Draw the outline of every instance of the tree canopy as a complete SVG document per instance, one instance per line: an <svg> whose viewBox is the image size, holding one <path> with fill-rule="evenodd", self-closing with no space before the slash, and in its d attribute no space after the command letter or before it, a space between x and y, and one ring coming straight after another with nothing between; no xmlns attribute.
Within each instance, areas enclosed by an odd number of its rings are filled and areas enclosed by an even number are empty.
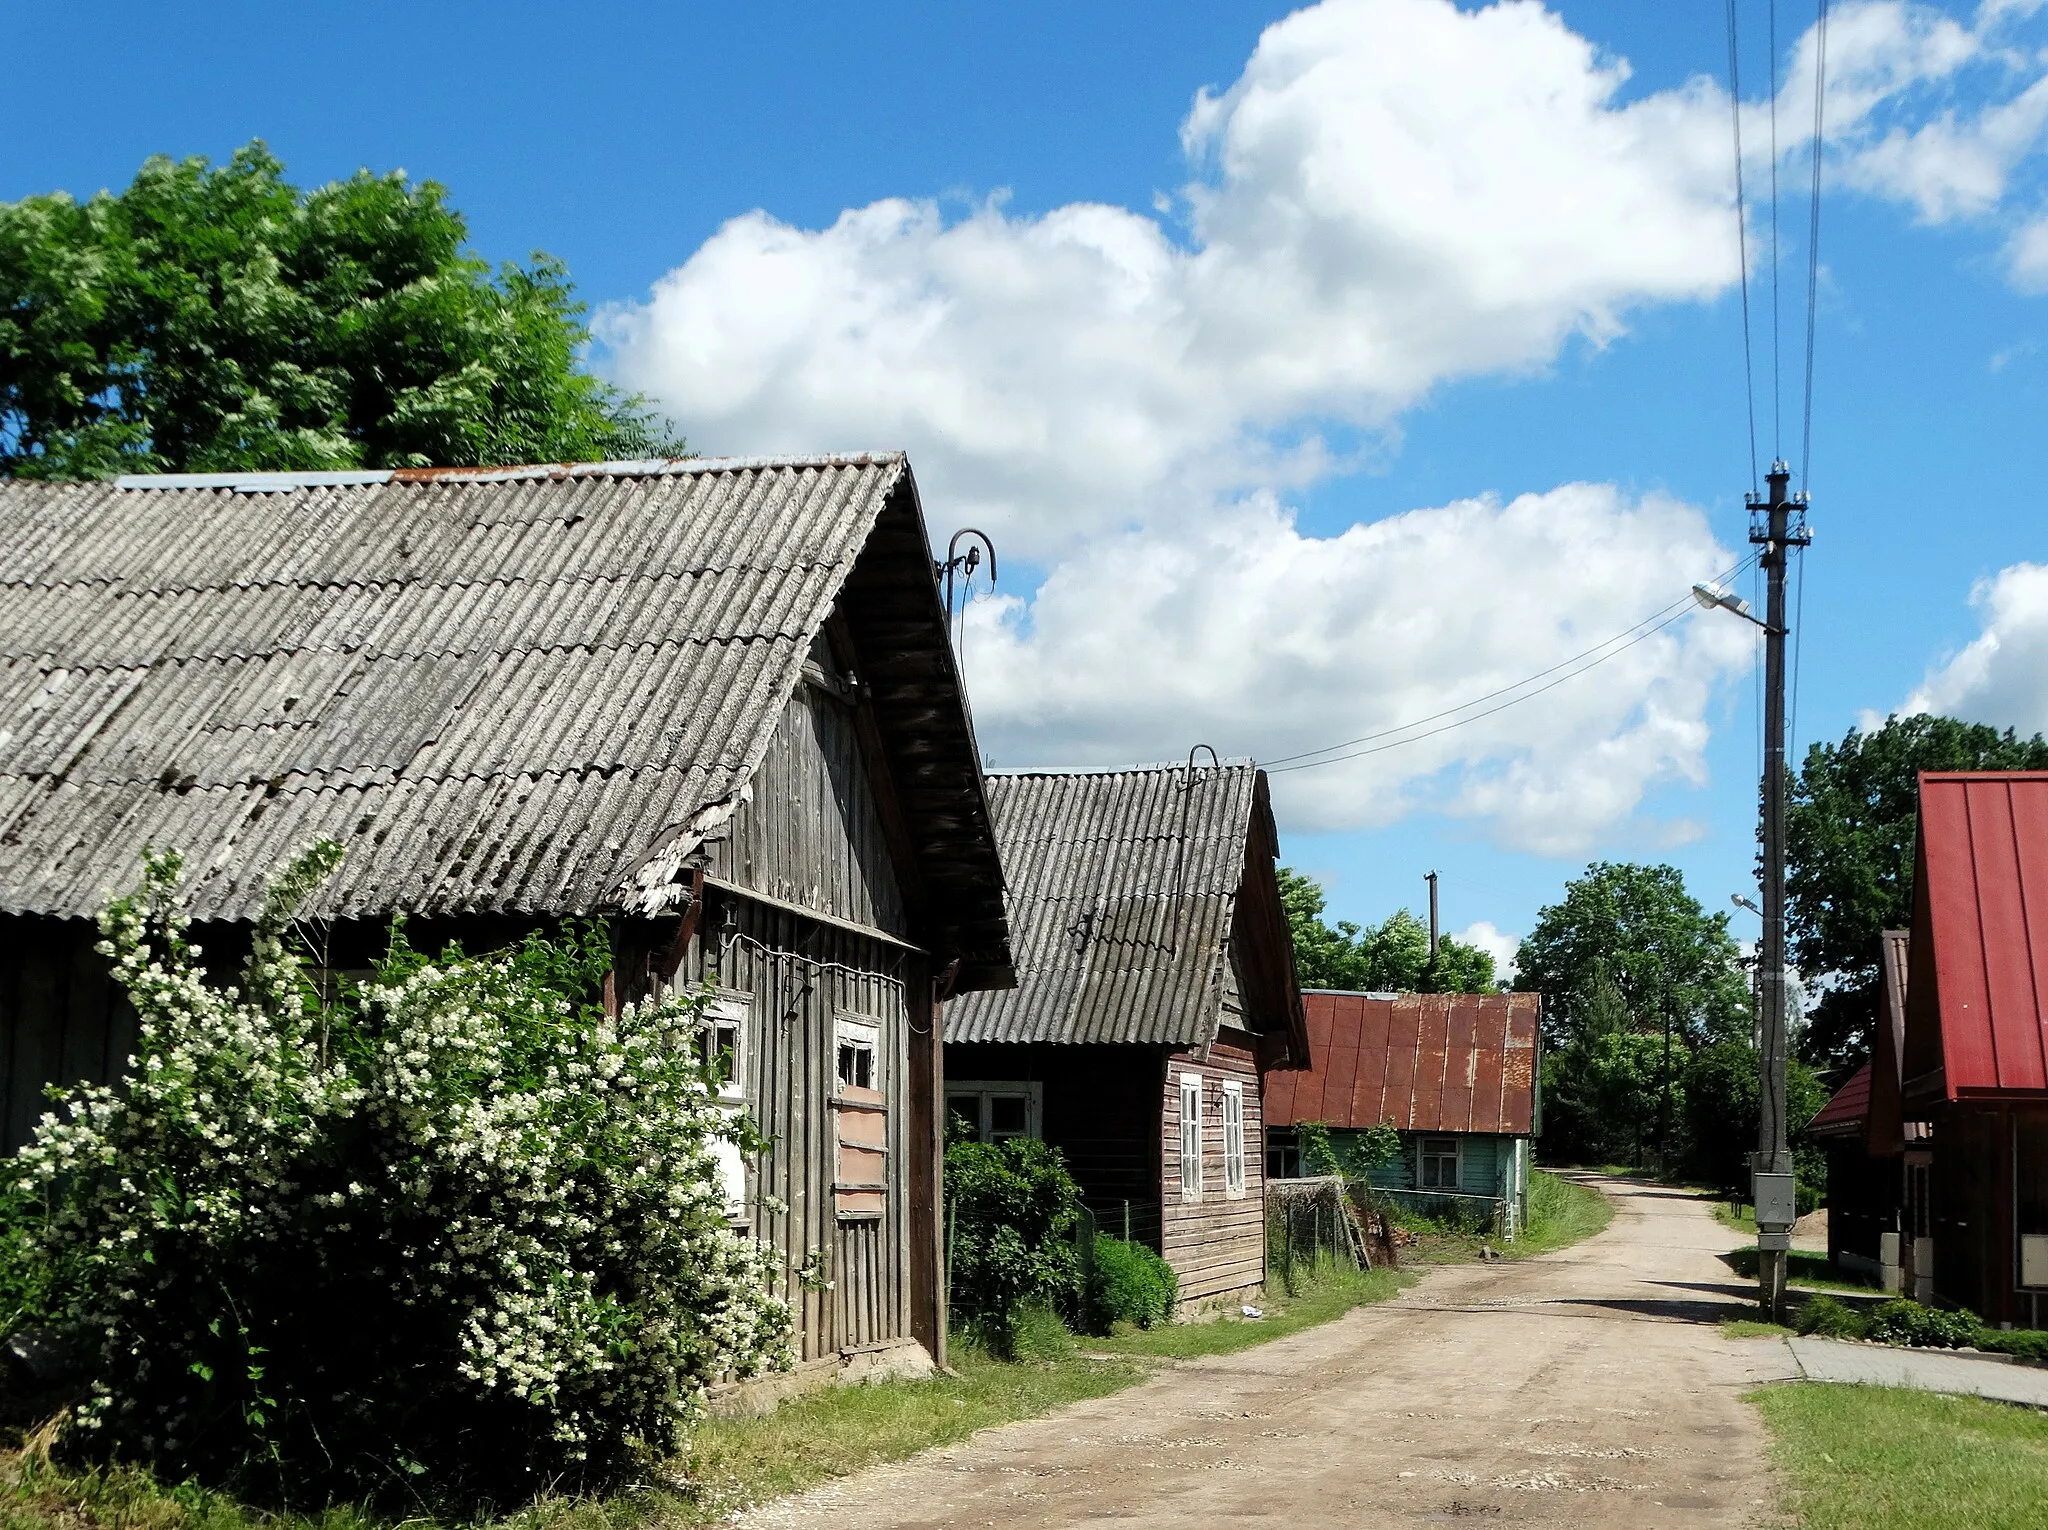
<svg viewBox="0 0 2048 1530"><path fill-rule="evenodd" d="M1284 867L1279 871L1282 899L1294 941L1298 979L1304 988L1405 992L1494 992L1498 986L1491 953L1448 936L1440 936L1435 963L1429 958L1427 925L1404 907L1369 929L1351 921L1338 921L1333 927L1323 919L1327 899L1314 879Z"/></svg>
<svg viewBox="0 0 2048 1530"><path fill-rule="evenodd" d="M1790 783L1787 823L1787 928L1790 963L1821 990L1802 1038L1802 1050L1815 1065L1852 1066L1868 1054L1868 1029L1880 982L1879 938L1883 929L1904 927L1911 919L1917 812L1917 777L1922 770L2048 769L2048 740L1948 718L1922 714L1890 718L1873 732L1850 730L1838 744L1814 743Z"/></svg>
<svg viewBox="0 0 2048 1530"><path fill-rule="evenodd" d="M613 459L682 453L645 404L577 368L588 333L564 265L544 254L494 270L465 249L466 225L437 183L364 172L307 192L284 181L282 164L257 140L223 164L151 157L125 191L79 202L61 191L0 205L0 474L49 479L102 478L125 472L307 470Z"/></svg>
<svg viewBox="0 0 2048 1530"><path fill-rule="evenodd" d="M1554 1043L1607 1030L1661 1031L1667 1019L1675 1033L1694 1046L1751 1031L1750 991L1725 914L1706 914L1672 866L1593 862L1582 876L1568 883L1561 901L1544 907L1518 951L1516 987L1544 994L1545 1026Z"/></svg>

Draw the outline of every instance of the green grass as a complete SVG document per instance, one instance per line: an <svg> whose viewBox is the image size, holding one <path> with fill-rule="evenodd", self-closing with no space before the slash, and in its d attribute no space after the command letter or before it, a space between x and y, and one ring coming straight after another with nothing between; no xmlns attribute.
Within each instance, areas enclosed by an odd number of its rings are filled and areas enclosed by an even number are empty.
<svg viewBox="0 0 2048 1530"><path fill-rule="evenodd" d="M1299 1282L1296 1294L1266 1300L1259 1321L1236 1316L1075 1341L1035 1333L1029 1347L1039 1358L1006 1363L966 1345L955 1345L951 1376L820 1390L756 1417L707 1420L697 1428L669 1483L605 1498L544 1500L497 1524L503 1530L682 1530L715 1524L742 1508L966 1437L981 1429L1035 1416L1128 1387L1174 1361L1232 1353L1333 1320L1355 1307L1389 1298L1413 1280L1390 1271L1361 1272L1327 1266ZM0 1453L0 1530L387 1530L396 1522L345 1508L314 1516L265 1515L220 1494L158 1484L146 1471L65 1473L30 1452ZM404 1520L404 1530L453 1530L444 1521Z"/></svg>
<svg viewBox="0 0 2048 1530"><path fill-rule="evenodd" d="M1720 1321L1719 1328L1723 1337L1734 1339L1747 1338L1783 1338L1795 1336L1795 1330L1788 1326L1769 1322L1743 1318L1727 1318Z"/></svg>
<svg viewBox="0 0 2048 1530"><path fill-rule="evenodd" d="M1790 1506L1803 1530L2036 1530L2048 1515L2048 1415L1983 1400L1883 1388L1795 1382L1751 1394L1771 1432L1773 1457L1789 1478Z"/></svg>
<svg viewBox="0 0 2048 1530"><path fill-rule="evenodd" d="M1816 1289L1880 1295L1874 1281L1839 1271L1823 1254L1794 1249L1788 1255L1788 1284ZM1734 1249L1720 1256L1736 1275L1748 1280L1756 1278L1758 1251L1753 1247Z"/></svg>
<svg viewBox="0 0 2048 1530"><path fill-rule="evenodd" d="M1404 1263L1427 1265L1470 1262L1478 1257L1482 1243L1509 1258L1524 1258L1555 1252L1603 1230L1613 1218L1613 1205L1602 1192L1540 1169L1533 1172L1530 1185L1529 1224L1517 1240L1505 1243L1491 1235L1450 1229L1419 1218L1396 1218L1417 1240L1400 1251Z"/></svg>
<svg viewBox="0 0 2048 1530"><path fill-rule="evenodd" d="M1712 1207L1712 1213L1716 1221L1738 1232L1754 1237L1757 1231L1753 1207L1748 1205L1733 1205L1724 1200L1716 1199Z"/></svg>

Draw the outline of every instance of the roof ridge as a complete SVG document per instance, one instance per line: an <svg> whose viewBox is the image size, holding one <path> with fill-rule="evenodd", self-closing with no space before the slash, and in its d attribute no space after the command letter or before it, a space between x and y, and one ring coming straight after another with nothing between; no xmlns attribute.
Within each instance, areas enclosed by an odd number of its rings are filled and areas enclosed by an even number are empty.
<svg viewBox="0 0 2048 1530"><path fill-rule="evenodd" d="M892 466L905 460L904 451L890 451L800 456L666 457L587 462L513 464L484 467L444 467L277 472L126 474L111 481L115 490L198 490L219 489L255 493L289 492L301 488L388 485L477 484L583 478L636 478L779 469Z"/></svg>

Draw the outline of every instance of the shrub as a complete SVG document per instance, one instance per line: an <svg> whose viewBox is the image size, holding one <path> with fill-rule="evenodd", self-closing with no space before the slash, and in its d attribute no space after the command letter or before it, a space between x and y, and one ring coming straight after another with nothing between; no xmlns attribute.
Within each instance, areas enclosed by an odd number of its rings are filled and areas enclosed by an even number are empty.
<svg viewBox="0 0 2048 1530"><path fill-rule="evenodd" d="M2048 1363L2048 1331L2036 1330L2002 1330L1979 1327L1973 1341L1974 1347L1988 1351L2010 1354L2020 1359L2037 1363Z"/></svg>
<svg viewBox="0 0 2048 1530"><path fill-rule="evenodd" d="M1080 1261L1074 1238L1081 1214L1081 1195L1058 1150L1040 1141L1020 1139L999 1143L955 1142L946 1150L944 1178L950 1233L950 1307L954 1320L1000 1355L1012 1352L1012 1322L1019 1309L1031 1303L1073 1312L1080 1296Z"/></svg>
<svg viewBox="0 0 2048 1530"><path fill-rule="evenodd" d="M1807 1299L1796 1314L1794 1325L1799 1334L1840 1339L1861 1339L1868 1334L1869 1322L1857 1309L1830 1296L1816 1295Z"/></svg>
<svg viewBox="0 0 2048 1530"><path fill-rule="evenodd" d="M695 1045L704 1000L679 996L608 1019L594 1001L610 957L595 926L474 959L453 948L435 962L410 949L399 925L374 980L338 1010L317 1010L285 934L294 911L339 861L339 847L317 845L273 884L239 988L213 988L186 938L176 855L148 855L140 890L107 906L102 947L139 1014L138 1048L122 1087L75 1090L64 1119L48 1114L13 1167L17 1191L35 1203L13 1247L37 1292L31 1316L58 1331L85 1360L90 1394L72 1416L66 1446L275 1497L332 1494L508 1502L548 1485L601 1486L674 1447L711 1381L788 1362L790 1312L768 1292L776 1259L728 1227L712 1145L720 1137L758 1146L750 1130L720 1107Z"/></svg>
<svg viewBox="0 0 2048 1530"><path fill-rule="evenodd" d="M1126 1322L1147 1329L1170 1318L1178 1295L1177 1276L1169 1264L1145 1244L1099 1234L1094 1243L1094 1265L1085 1304L1086 1322L1091 1332L1108 1334L1117 1322Z"/></svg>
<svg viewBox="0 0 2048 1530"><path fill-rule="evenodd" d="M1956 1348L1971 1345L1979 1330L1976 1319L1970 1313L1932 1308L1904 1298L1882 1302L1870 1315L1868 1337L1887 1344L1918 1347Z"/></svg>

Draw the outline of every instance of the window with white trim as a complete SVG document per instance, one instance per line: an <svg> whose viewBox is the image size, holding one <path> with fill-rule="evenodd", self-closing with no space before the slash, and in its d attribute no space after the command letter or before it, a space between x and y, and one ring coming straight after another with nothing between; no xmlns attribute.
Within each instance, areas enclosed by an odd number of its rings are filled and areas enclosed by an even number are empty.
<svg viewBox="0 0 2048 1530"><path fill-rule="evenodd" d="M1243 1085L1236 1081L1226 1081L1221 1086L1221 1113L1226 1199L1242 1198L1246 1192L1246 1172L1244 1126Z"/></svg>
<svg viewBox="0 0 2048 1530"><path fill-rule="evenodd" d="M1418 1187L1425 1189L1457 1190L1460 1183L1460 1140L1452 1135L1421 1138L1419 1149Z"/></svg>
<svg viewBox="0 0 2048 1530"><path fill-rule="evenodd" d="M744 1066L749 999L739 995L719 995L705 1010L696 1040L698 1059L713 1080L720 1102L735 1114L744 1106ZM721 1138L712 1142L712 1153L718 1168L729 1220L739 1224L748 1221L746 1165L738 1143Z"/></svg>
<svg viewBox="0 0 2048 1530"><path fill-rule="evenodd" d="M954 1130L964 1130L974 1141L989 1143L1042 1136L1042 1084L1038 1082L967 1081L947 1081L947 1109L950 1120L960 1124Z"/></svg>
<svg viewBox="0 0 2048 1530"><path fill-rule="evenodd" d="M840 1221L874 1220L885 1214L888 1191L888 1114L881 1073L880 1025L867 1017L840 1015L836 1021L836 1079L833 1100L836 1137L835 1214Z"/></svg>
<svg viewBox="0 0 2048 1530"><path fill-rule="evenodd" d="M1200 1202L1203 1197L1202 1137L1203 1083L1201 1074L1183 1073L1180 1077L1180 1110L1179 1133L1181 1188L1183 1202Z"/></svg>

